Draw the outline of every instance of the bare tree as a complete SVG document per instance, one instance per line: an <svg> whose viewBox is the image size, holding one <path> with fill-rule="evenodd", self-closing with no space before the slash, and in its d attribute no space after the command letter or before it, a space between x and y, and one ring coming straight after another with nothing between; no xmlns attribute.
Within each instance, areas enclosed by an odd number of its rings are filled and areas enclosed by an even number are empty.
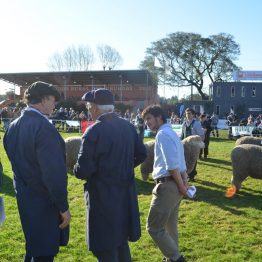
<svg viewBox="0 0 262 262"><path fill-rule="evenodd" d="M114 69L114 68L122 63L122 58L116 49L113 48L108 45L101 45L97 47L97 51L99 59L102 64L103 69L106 70L107 67L110 70Z"/></svg>
<svg viewBox="0 0 262 262"><path fill-rule="evenodd" d="M63 70L64 66L63 65L63 57L58 53L56 53L49 59L48 66L52 71L59 71Z"/></svg>
<svg viewBox="0 0 262 262"><path fill-rule="evenodd" d="M88 70L90 65L94 62L94 56L92 50L87 46L79 46L78 49L78 62L79 70Z"/></svg>
<svg viewBox="0 0 262 262"><path fill-rule="evenodd" d="M57 53L55 53L49 60L48 67L53 71L60 71L64 70L71 71L79 70L80 71L84 70L88 70L90 66L93 62L94 58L92 50L87 46L80 46L76 47L72 45L72 46L65 49L62 53L63 54Z"/></svg>
<svg viewBox="0 0 262 262"><path fill-rule="evenodd" d="M69 47L63 52L63 58L64 66L67 71L75 71L77 67L77 52L75 47L73 46Z"/></svg>

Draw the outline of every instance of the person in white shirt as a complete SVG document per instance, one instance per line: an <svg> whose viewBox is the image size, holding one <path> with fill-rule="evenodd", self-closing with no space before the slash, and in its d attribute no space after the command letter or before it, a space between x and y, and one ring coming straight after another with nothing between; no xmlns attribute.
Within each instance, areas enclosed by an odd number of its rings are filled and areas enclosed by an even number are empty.
<svg viewBox="0 0 262 262"><path fill-rule="evenodd" d="M174 262L184 262L185 260L183 256L179 253L177 224L178 222L178 214L179 206L183 196L185 196L188 188L187 179L186 166L183 146L178 136L172 129L171 125L166 123L166 118L163 111L159 106L151 105L146 108L142 113L142 116L145 121L145 123L152 131L157 131L154 154L154 166L152 175L156 185L152 192L153 195L147 221L147 229L150 235L165 257L164 257L163 261Z"/></svg>

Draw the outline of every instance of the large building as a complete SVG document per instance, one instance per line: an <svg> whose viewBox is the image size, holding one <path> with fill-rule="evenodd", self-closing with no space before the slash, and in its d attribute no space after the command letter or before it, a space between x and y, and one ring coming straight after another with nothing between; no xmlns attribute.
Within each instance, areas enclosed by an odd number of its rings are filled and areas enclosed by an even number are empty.
<svg viewBox="0 0 262 262"><path fill-rule="evenodd" d="M21 96L22 97L25 90L29 85L36 81L42 81L50 83L57 87L64 99L68 99L73 97L80 99L85 92L99 88L107 88L114 94L116 103L122 103L127 104L135 108L139 107L143 108L149 104L158 103L159 99L157 92L157 83L153 81L153 78L147 70L111 70L109 71L88 71L66 72L45 72L23 73L4 73L0 74L0 79L19 87Z"/></svg>
<svg viewBox="0 0 262 262"><path fill-rule="evenodd" d="M214 110L219 116L223 117L228 113L232 112L236 114L241 117L245 117L251 114L258 115L256 114L262 113L262 82L214 82L213 85L213 104Z"/></svg>

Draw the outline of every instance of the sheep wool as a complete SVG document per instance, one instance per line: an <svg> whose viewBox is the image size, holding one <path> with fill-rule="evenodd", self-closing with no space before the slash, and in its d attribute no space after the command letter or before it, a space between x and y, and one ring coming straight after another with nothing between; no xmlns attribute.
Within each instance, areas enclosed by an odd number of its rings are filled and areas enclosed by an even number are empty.
<svg viewBox="0 0 262 262"><path fill-rule="evenodd" d="M187 169L188 173L192 171L197 160L199 156L200 150L202 147L203 149L205 145L200 136L196 135L192 135L182 140L182 142L184 146L184 152ZM152 173L153 169L154 157L154 149L155 141L150 141L145 143L145 145L147 152L147 157L146 159L140 166L141 173L143 181L147 181L150 173Z"/></svg>
<svg viewBox="0 0 262 262"><path fill-rule="evenodd" d="M243 136L245 137L242 137L236 140L236 141L235 145L237 146L243 144L252 144L260 146L262 146L262 136L261 138L257 137L247 136Z"/></svg>
<svg viewBox="0 0 262 262"><path fill-rule="evenodd" d="M237 146L232 150L231 155L233 174L231 179L231 183L236 186L238 192L240 190L242 182L249 176L256 179L262 179L262 146L246 144L242 144L242 145Z"/></svg>
<svg viewBox="0 0 262 262"><path fill-rule="evenodd" d="M66 163L67 169L68 171L72 171L75 164L76 164L80 147L81 143L81 139L82 140L80 136L72 136L74 137L69 137L65 139L66 157Z"/></svg>

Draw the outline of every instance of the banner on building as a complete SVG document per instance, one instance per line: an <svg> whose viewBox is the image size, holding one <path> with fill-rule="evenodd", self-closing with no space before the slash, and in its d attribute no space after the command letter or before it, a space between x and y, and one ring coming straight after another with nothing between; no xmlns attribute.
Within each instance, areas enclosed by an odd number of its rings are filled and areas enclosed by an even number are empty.
<svg viewBox="0 0 262 262"><path fill-rule="evenodd" d="M262 80L262 71L246 71L240 70L238 71L234 71L233 74L233 80L235 81L248 80L252 81L257 80Z"/></svg>

